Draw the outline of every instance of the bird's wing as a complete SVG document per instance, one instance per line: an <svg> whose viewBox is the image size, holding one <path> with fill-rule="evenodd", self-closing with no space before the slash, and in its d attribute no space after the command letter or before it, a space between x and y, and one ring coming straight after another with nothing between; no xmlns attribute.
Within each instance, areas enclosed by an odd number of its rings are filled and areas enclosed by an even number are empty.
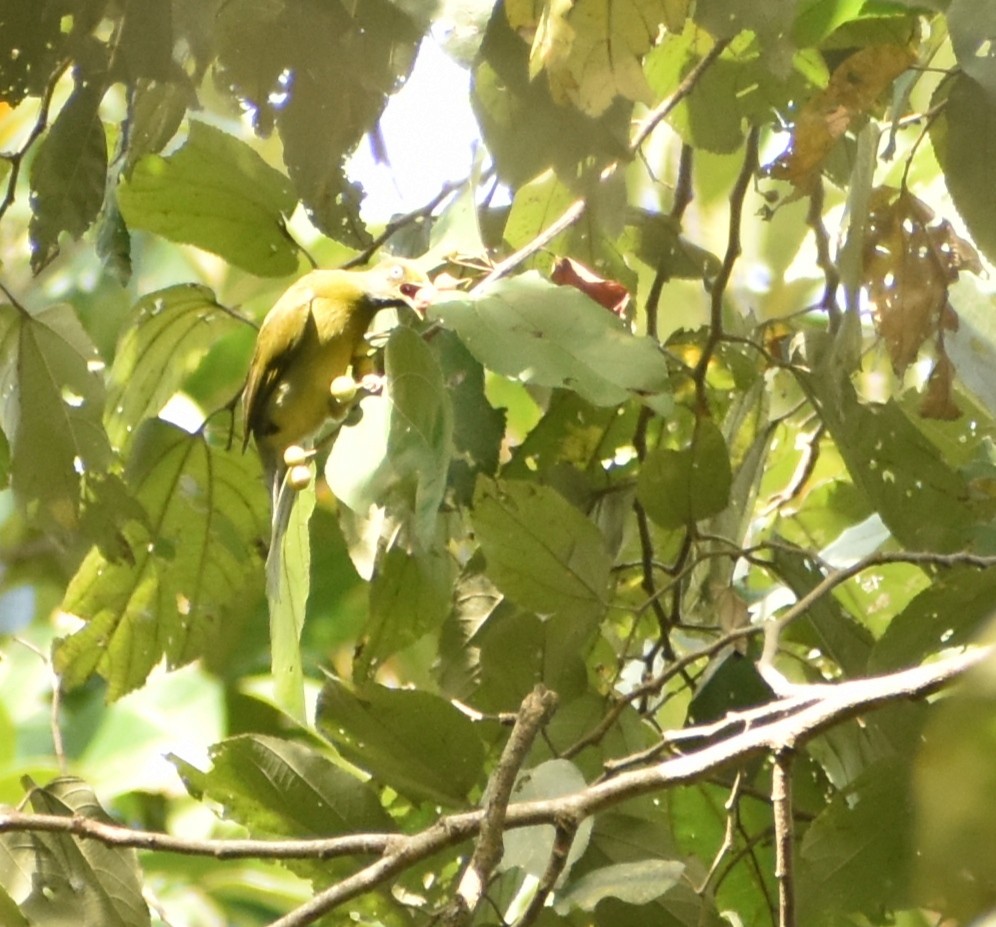
<svg viewBox="0 0 996 927"><path fill-rule="evenodd" d="M313 296L312 291L308 288L300 291L291 290L286 293L266 316L258 334L254 353L243 390L242 401L246 428L242 447L247 446L250 433L255 431L261 423L259 419L273 390L300 344L306 328L306 319ZM290 321L288 316L301 316L300 320Z"/></svg>

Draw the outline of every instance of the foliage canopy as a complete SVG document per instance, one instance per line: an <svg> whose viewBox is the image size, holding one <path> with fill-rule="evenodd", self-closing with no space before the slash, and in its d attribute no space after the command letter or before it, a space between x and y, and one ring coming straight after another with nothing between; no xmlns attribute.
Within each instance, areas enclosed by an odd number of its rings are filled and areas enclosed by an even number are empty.
<svg viewBox="0 0 996 927"><path fill-rule="evenodd" d="M0 922L12 925L304 925L308 923L538 925L923 925L996 917L995 694L987 625L996 595L996 327L985 269L996 259L995 2L879 0L434 0L23 0L0 6L0 558ZM270 502L233 410L257 324L284 287L313 266L358 266L382 248L422 260L442 291L424 320L401 311L370 342L386 386L363 396L296 501L275 590L264 578ZM426 204L397 217L370 217L353 155L366 137L383 158L382 119L432 44L467 71L482 150ZM432 159L449 137L401 139ZM956 693L932 697L978 662Z"/></svg>

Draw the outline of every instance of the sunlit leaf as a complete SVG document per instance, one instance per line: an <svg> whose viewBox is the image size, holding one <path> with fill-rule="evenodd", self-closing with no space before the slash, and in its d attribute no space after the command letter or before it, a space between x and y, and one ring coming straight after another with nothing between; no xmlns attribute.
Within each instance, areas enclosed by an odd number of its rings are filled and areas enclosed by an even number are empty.
<svg viewBox="0 0 996 927"><path fill-rule="evenodd" d="M135 850L107 846L96 840L83 840L68 834L36 832L0 835L0 882L31 923L64 927L98 925L109 927L140 927L150 924L150 915L142 893L141 875ZM92 790L80 780L67 777L54 780L43 788L32 787L29 796L33 812L63 817L80 816L111 824L111 819L97 801ZM12 927L19 923L16 919L9 922Z"/></svg>
<svg viewBox="0 0 996 927"><path fill-rule="evenodd" d="M623 323L574 288L558 287L533 272L492 284L473 298L450 297L430 306L430 314L457 333L466 346L488 369L527 383L572 389L596 405L618 405L634 394L660 408L670 408L669 375L665 358L652 340L632 334Z"/></svg>
<svg viewBox="0 0 996 927"><path fill-rule="evenodd" d="M109 374L105 422L111 442L120 449L127 446L134 431L145 419L157 415L168 400L179 388L216 340L237 327L239 322L218 304L209 288L190 284L181 284L143 296L134 306L130 323L121 334Z"/></svg>
<svg viewBox="0 0 996 927"><path fill-rule="evenodd" d="M548 3L537 26L531 57L533 75L542 67L548 76L553 97L559 102L571 101L584 112L596 117L605 111L617 95L633 101L652 102L653 96L642 71L641 60L657 38L658 30L666 14L666 4L661 0L580 0L572 4Z"/></svg>
<svg viewBox="0 0 996 927"><path fill-rule="evenodd" d="M674 860L650 859L638 862L616 864L591 871L568 885L567 889L558 899L555 910L566 915L573 907L591 912L604 898L615 897L634 905L646 904L673 888L679 881L685 868L685 863Z"/></svg>
<svg viewBox="0 0 996 927"><path fill-rule="evenodd" d="M140 685L164 655L169 666L179 666L204 653L228 608L240 607L262 573L256 546L266 534L265 494L258 489L258 466L250 455L219 452L208 446L201 435L191 435L159 420L147 422L135 440L127 476L132 493L148 514L148 526L132 521L121 528L131 548L131 557L111 561L97 547L89 552L68 587L61 609L87 622L81 630L56 642L53 659L67 689L79 685L96 672L108 680L108 698L113 700Z"/></svg>
<svg viewBox="0 0 996 927"><path fill-rule="evenodd" d="M374 790L359 776L307 745L260 735L241 735L215 745L210 749L211 769L202 772L176 756L170 756L194 797L216 803L223 809L225 816L245 826L253 833L291 837L332 836L345 833L390 831L396 828L382 807Z"/></svg>
<svg viewBox="0 0 996 927"><path fill-rule="evenodd" d="M192 122L185 146L168 157L150 154L140 160L118 189L118 204L130 228L147 230L175 242L192 244L217 254L254 274L279 277L296 271L298 264L297 249L284 227L284 221L297 205L289 181L243 142L201 122Z"/></svg>

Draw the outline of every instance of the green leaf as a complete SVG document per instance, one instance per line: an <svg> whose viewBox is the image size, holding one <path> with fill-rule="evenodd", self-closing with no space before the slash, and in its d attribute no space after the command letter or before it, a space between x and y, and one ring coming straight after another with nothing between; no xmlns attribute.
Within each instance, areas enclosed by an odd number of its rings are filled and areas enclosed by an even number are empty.
<svg viewBox="0 0 996 927"><path fill-rule="evenodd" d="M576 881L568 884L566 890L557 898L555 909L559 914L566 915L574 908L592 912L598 903L607 897L614 897L634 905L647 904L677 885L685 869L685 863L673 860L649 859L637 862L613 864L587 873Z"/></svg>
<svg viewBox="0 0 996 927"><path fill-rule="evenodd" d="M562 759L552 759L522 772L518 778L513 793L516 801L550 800L583 790L587 784L583 775L572 762ZM546 824L511 830L504 835L505 853L500 864L501 869L517 867L536 877L542 876L548 865L555 838L555 827ZM589 817L582 822L571 845L565 871L582 856L588 845L593 820Z"/></svg>
<svg viewBox="0 0 996 927"><path fill-rule="evenodd" d="M289 181L246 144L201 122L192 122L186 144L171 156L148 155L140 160L118 190L119 209L130 227L147 230L176 242L191 244L212 252L256 275L281 276L293 273L298 267L297 249L285 230L284 219L293 212L296 202Z"/></svg>
<svg viewBox="0 0 996 927"><path fill-rule="evenodd" d="M478 482L472 517L475 534L487 560L488 574L502 592L520 605L542 615L558 615L571 618L583 626L596 622L605 611L612 563L603 538L597 527L554 490L534 483L522 481L496 482L483 478Z"/></svg>
<svg viewBox="0 0 996 927"><path fill-rule="evenodd" d="M882 910L909 905L908 882L913 855L912 832L913 819L908 767L900 759L890 759L869 767L847 792L838 793L823 812L809 825L799 847L798 894L800 923L813 924L832 923L832 915L860 913L877 920Z"/></svg>
<svg viewBox="0 0 996 927"><path fill-rule="evenodd" d="M637 496L651 518L663 528L680 528L719 513L727 507L732 479L729 453L723 435L712 421L702 419L697 424L690 447L679 451L658 447L648 454L638 477Z"/></svg>
<svg viewBox="0 0 996 927"><path fill-rule="evenodd" d="M932 121L930 128L931 140L949 192L975 243L991 261L996 259L996 169L988 158L979 158L978 152L996 146L996 96L970 77L958 75L940 84L931 101L932 106L941 106L938 118ZM972 25L973 43L985 34Z"/></svg>
<svg viewBox="0 0 996 927"><path fill-rule="evenodd" d="M796 619L785 631L786 640L797 641L817 650L837 663L846 677L854 678L864 674L874 641L870 631L845 610L837 600L830 596L825 596L812 603L804 615ZM802 598L824 579L823 574L814 566L809 558L778 547L772 555L776 573L798 598Z"/></svg>
<svg viewBox="0 0 996 927"><path fill-rule="evenodd" d="M129 131L124 173L128 174L136 163L145 155L159 153L177 132L188 109L196 107L196 98L191 87L185 82L176 80L162 81L139 79L134 83L134 91L129 98L128 123Z"/></svg>
<svg viewBox="0 0 996 927"><path fill-rule="evenodd" d="M274 680L275 699L287 713L302 724L305 720L304 679L300 644L311 585L311 567L310 520L316 504L314 473L306 489L295 491L286 485L282 492L293 494L286 503L291 506L283 532L278 536L271 535L271 548L266 564L271 650L271 669Z"/></svg>
<svg viewBox="0 0 996 927"><path fill-rule="evenodd" d="M442 373L430 349L414 331L400 326L392 333L385 352L387 384L386 397L368 397L361 402L362 417L358 423L341 429L324 468L327 482L337 498L360 515L365 514L373 505L388 506L394 515L410 522L418 542L427 547L434 541L436 516L445 492L447 471L452 450L453 415Z"/></svg>
<svg viewBox="0 0 996 927"><path fill-rule="evenodd" d="M403 649L440 625L449 612L453 577L453 564L448 552L435 548L408 552L396 545L381 559L373 578L370 593L370 615L354 669L354 679L368 679L385 658Z"/></svg>
<svg viewBox="0 0 996 927"><path fill-rule="evenodd" d="M32 270L37 274L59 254L59 236L63 231L78 239L90 226L96 217L104 198L107 169L107 141L98 110L105 87L97 80L78 84L58 115L40 146L31 166L30 179L32 215L29 228Z"/></svg>
<svg viewBox="0 0 996 927"><path fill-rule="evenodd" d="M141 874L135 850L109 847L96 840L83 840L67 834L36 832L0 835L0 882L30 923L56 927L144 927L150 923L150 915L142 894ZM106 823L113 823L98 803L91 789L78 779L66 777L51 781L45 788L32 787L29 795L33 812L64 817L79 816ZM13 918L9 923L14 927L19 922Z"/></svg>
<svg viewBox="0 0 996 927"><path fill-rule="evenodd" d="M505 410L493 408L486 398L484 370L453 333L440 330L433 339L443 378L444 386L450 398L453 412L453 452L447 479L449 490L460 504L469 505L473 496L475 481L479 474L494 476L498 468L501 445L505 431L506 417Z"/></svg>
<svg viewBox="0 0 996 927"><path fill-rule="evenodd" d="M875 672L892 671L919 663L929 656L948 648L964 646L976 637L980 628L992 614L996 588L996 570L963 567L944 571L934 578L930 586L914 598L901 613L895 616L873 650L868 667Z"/></svg>
<svg viewBox="0 0 996 927"><path fill-rule="evenodd" d="M514 196L504 231L504 239L512 250L517 250L535 238L551 224L560 217L565 210L578 197L557 176L551 168L529 182L519 187ZM550 252L558 253L562 247L563 234L550 242L547 247Z"/></svg>
<svg viewBox="0 0 996 927"><path fill-rule="evenodd" d="M393 689L369 683L355 693L334 678L326 684L319 699L316 723L323 734L331 740L346 758L371 774L378 783L389 786L414 801L428 801L450 806L462 804L478 780L484 759L484 748L472 721L445 700L424 691Z"/></svg>
<svg viewBox="0 0 996 927"><path fill-rule="evenodd" d="M13 450L11 475L13 488L28 505L38 504L45 519L65 529L76 524L82 473L100 473L110 462L110 448L101 423L104 395L103 384L98 372L103 366L93 345L70 306L57 304L32 316L9 305L0 305L0 422Z"/></svg>
<svg viewBox="0 0 996 927"><path fill-rule="evenodd" d="M131 318L120 337L108 379L108 391L105 424L112 443L119 448L127 447L135 430L145 419L156 416L216 341L239 325L238 321L217 303L211 290L206 287L190 284L181 284L151 293L141 298L132 309Z"/></svg>
<svg viewBox="0 0 996 927"><path fill-rule="evenodd" d="M163 655L171 668L204 654L229 608L244 608L261 573L257 545L266 532L265 493L256 489L259 479L258 465L252 456L220 452L208 446L202 435L190 435L162 421L149 420L136 437L126 479L137 501L146 510L148 527L133 520L120 529L131 546L131 557L111 560L97 548L91 550L69 584L61 609L86 621L84 628L54 644L54 663L67 689L79 685L96 672L108 680L108 698L112 701L140 685Z"/></svg>
<svg viewBox="0 0 996 927"><path fill-rule="evenodd" d="M669 374L663 354L650 338L633 335L619 319L573 287L556 287L533 271L514 278L501 280L482 289L473 297L455 297L439 301L429 309L429 315L457 333L470 352L489 369L525 383L571 389L598 406L619 405L635 394L661 412L670 411Z"/></svg>
<svg viewBox="0 0 996 927"><path fill-rule="evenodd" d="M396 827L381 805L375 791L357 775L307 745L260 735L233 736L210 749L211 769L203 773L174 755L169 757L180 773L189 791L200 800L208 800L220 806L225 816L247 827L252 833L293 837L334 836L339 834L394 831Z"/></svg>
<svg viewBox="0 0 996 927"><path fill-rule="evenodd" d="M962 550L971 536L975 517L968 503L969 489L961 475L948 466L935 447L909 420L894 400L882 405L859 403L852 384L841 378L838 369L826 369L818 365L817 373L805 380L815 394L819 411L856 486L863 492L894 536L909 549L945 551Z"/></svg>
<svg viewBox="0 0 996 927"><path fill-rule="evenodd" d="M993 58L988 43L988 37L996 33L996 10L985 0L952 0L946 11L946 20L952 46L960 69L985 92L992 104L996 104L996 62Z"/></svg>

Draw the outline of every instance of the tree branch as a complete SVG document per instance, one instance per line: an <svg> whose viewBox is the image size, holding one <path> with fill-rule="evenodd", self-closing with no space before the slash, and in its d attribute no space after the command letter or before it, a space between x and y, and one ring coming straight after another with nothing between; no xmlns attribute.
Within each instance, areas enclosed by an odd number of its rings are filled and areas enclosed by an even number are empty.
<svg viewBox="0 0 996 927"><path fill-rule="evenodd" d="M794 751L790 746L775 751L771 791L775 839L775 875L778 886L778 927L796 927L795 913L793 851L794 844L791 771Z"/></svg>
<svg viewBox="0 0 996 927"><path fill-rule="evenodd" d="M552 799L508 804L503 825L507 828L580 821L630 798L694 782L762 753L776 753L791 745L799 746L827 728L878 707L902 699L921 697L946 685L996 651L991 645L901 672L818 687L806 698L797 696L764 706L776 719L750 727L723 740L644 768L625 772L574 793ZM39 831L68 833L108 845L227 858L254 856L268 859L319 858L383 852L382 857L315 896L312 900L276 922L270 927L304 927L349 900L395 879L404 870L480 833L487 812L478 810L445 816L430 827L413 835L363 834L317 840L268 841L244 840L194 841L141 832L80 817L28 814L15 811L0 812L0 832Z"/></svg>
<svg viewBox="0 0 996 927"><path fill-rule="evenodd" d="M455 895L441 916L441 923L446 927L458 927L469 922L479 903L493 871L502 858L505 816L517 774L539 730L554 711L557 703L557 695L541 685L537 685L521 704L518 717L487 788L482 820L474 852L461 878Z"/></svg>

